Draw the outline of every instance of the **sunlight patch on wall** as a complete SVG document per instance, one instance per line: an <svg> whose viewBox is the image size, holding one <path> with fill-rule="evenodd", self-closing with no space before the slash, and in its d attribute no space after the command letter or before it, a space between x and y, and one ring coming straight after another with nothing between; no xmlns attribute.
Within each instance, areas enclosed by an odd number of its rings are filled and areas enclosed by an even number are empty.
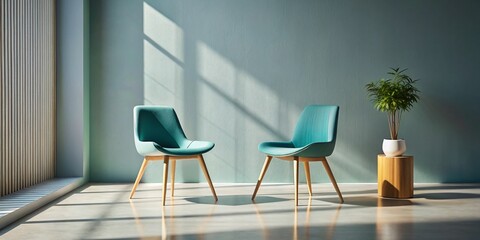
<svg viewBox="0 0 480 240"><path fill-rule="evenodd" d="M223 113L222 121L231 118L235 119L235 113L239 116L248 118L257 124L265 128L274 135L283 135L277 132L285 127L281 123L290 111L287 108L280 111L282 107L287 105L271 88L263 83L247 72L238 68L230 61L204 43L200 41L197 45L197 65L200 78L199 87L201 102L206 104L210 103L212 105L208 111L210 114L218 111ZM233 133L233 128L232 124L236 121L231 121L230 123L225 123L229 134ZM236 112L228 112L233 110ZM214 122L213 119L209 119Z"/></svg>
<svg viewBox="0 0 480 240"><path fill-rule="evenodd" d="M183 61L184 57L183 46L183 30L177 25L147 3L144 2L144 32L145 36L144 41L144 104L151 105L162 105L173 106L178 113L183 113L183 100L184 76Z"/></svg>
<svg viewBox="0 0 480 240"><path fill-rule="evenodd" d="M252 76L246 72L240 71L238 75L238 80L243 83L244 87L244 105L249 109L252 114L258 118L261 122L268 123L272 128L277 130L280 126L281 117L279 113L280 107L281 102L279 97L270 87L266 86Z"/></svg>
<svg viewBox="0 0 480 240"><path fill-rule="evenodd" d="M230 138L235 137L235 119L231 117L235 117L235 93L236 89L235 84L235 80L236 70L232 63L210 48L201 42L197 44L197 60L198 72L200 76L198 83L198 106L199 114L207 120L217 126L224 134Z"/></svg>
<svg viewBox="0 0 480 240"><path fill-rule="evenodd" d="M144 31L145 35L149 37L169 53L177 59L182 62L184 61L183 42L184 42L183 38L183 30L175 23L166 17L151 6L148 3L144 2Z"/></svg>
<svg viewBox="0 0 480 240"><path fill-rule="evenodd" d="M175 103L176 91L175 87L183 78L183 69L174 62L172 61L150 43L146 40L144 40L144 94L145 104L160 104L173 106Z"/></svg>
<svg viewBox="0 0 480 240"><path fill-rule="evenodd" d="M224 94L230 98L235 100L236 92L236 69L232 62L221 55L202 42L197 43L197 56L198 72L201 77L206 81L218 89Z"/></svg>

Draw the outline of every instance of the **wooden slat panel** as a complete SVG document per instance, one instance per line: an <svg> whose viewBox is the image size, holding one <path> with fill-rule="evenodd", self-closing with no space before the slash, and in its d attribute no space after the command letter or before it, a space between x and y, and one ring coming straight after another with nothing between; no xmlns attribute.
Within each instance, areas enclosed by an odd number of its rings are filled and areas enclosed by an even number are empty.
<svg viewBox="0 0 480 240"><path fill-rule="evenodd" d="M55 15L55 0L1 0L0 5L0 113L0 197L54 177L55 169Z"/></svg>

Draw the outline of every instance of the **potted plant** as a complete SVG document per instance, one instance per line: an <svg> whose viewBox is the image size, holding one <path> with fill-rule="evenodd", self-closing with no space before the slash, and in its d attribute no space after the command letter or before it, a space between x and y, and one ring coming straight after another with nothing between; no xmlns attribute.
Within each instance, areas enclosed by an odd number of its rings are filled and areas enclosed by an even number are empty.
<svg viewBox="0 0 480 240"><path fill-rule="evenodd" d="M382 146L383 151L387 157L400 156L406 151L405 141L402 139L398 139L398 135L402 113L410 110L414 103L418 101L419 97L417 93L421 92L413 85L419 80L414 80L404 72L408 69L399 70L401 68L391 68L392 71L388 72L390 78L386 79L380 79L379 81L369 83L365 86L369 97L374 104L374 107L379 111L387 113L390 135L391 139L384 139Z"/></svg>

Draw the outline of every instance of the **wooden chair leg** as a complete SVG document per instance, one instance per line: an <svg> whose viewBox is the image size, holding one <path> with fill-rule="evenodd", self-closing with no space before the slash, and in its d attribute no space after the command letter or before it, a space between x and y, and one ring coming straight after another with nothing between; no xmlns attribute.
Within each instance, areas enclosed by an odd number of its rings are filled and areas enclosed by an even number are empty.
<svg viewBox="0 0 480 240"><path fill-rule="evenodd" d="M148 161L145 157L143 161L143 162L139 171L135 182L130 194L129 198L130 200L133 196L140 181L143 176L143 175L148 164L149 159Z"/></svg>
<svg viewBox="0 0 480 240"><path fill-rule="evenodd" d="M298 159L294 159L293 163L294 165L294 177L295 193L295 206L298 206L298 175L299 163Z"/></svg>
<svg viewBox="0 0 480 240"><path fill-rule="evenodd" d="M304 161L304 167L306 179L307 184L310 197L311 195L312 197L312 190L311 181L310 170L309 163L308 161Z"/></svg>
<svg viewBox="0 0 480 240"><path fill-rule="evenodd" d="M171 197L175 196L174 195L175 181L176 162L176 160L170 160L172 161L171 174Z"/></svg>
<svg viewBox="0 0 480 240"><path fill-rule="evenodd" d="M165 206L166 195L166 191L168 179L168 170L169 160L169 156L164 156L163 173L163 181L162 198L162 205Z"/></svg>
<svg viewBox="0 0 480 240"><path fill-rule="evenodd" d="M344 203L344 200L340 191L337 184L333 174L326 159L322 161L322 162L327 173L338 195L340 199L340 203Z"/></svg>
<svg viewBox="0 0 480 240"><path fill-rule="evenodd" d="M206 166L204 160L203 156L201 154L197 156L199 157L198 158L199 162L204 174L207 181L210 187L212 193L214 197L215 202L219 201L218 200L214 187L211 180Z"/></svg>
<svg viewBox="0 0 480 240"><path fill-rule="evenodd" d="M254 191L252 196L252 200L256 199L255 198L262 181L270 163L272 158L272 156L267 156L265 160L264 164L259 177Z"/></svg>

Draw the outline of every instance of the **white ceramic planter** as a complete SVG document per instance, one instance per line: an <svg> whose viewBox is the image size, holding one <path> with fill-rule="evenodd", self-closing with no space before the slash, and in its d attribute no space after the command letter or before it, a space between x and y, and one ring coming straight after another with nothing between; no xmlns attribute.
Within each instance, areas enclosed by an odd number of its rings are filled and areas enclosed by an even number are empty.
<svg viewBox="0 0 480 240"><path fill-rule="evenodd" d="M383 140L382 149L383 151L386 156L389 157L401 156L406 151L406 147L405 140L401 139L395 140L385 139Z"/></svg>

